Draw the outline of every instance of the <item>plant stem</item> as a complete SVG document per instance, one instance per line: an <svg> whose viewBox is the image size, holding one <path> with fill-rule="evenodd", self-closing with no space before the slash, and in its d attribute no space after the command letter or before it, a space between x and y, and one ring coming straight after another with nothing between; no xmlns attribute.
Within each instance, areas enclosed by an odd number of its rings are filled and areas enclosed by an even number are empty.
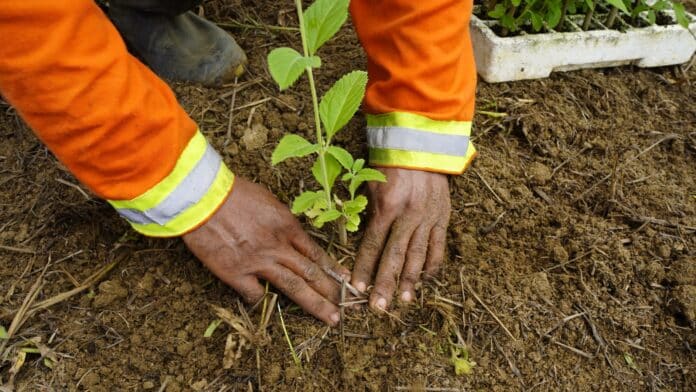
<svg viewBox="0 0 696 392"><path fill-rule="evenodd" d="M593 17L594 13L594 7L590 9L589 8L585 16L582 27L583 30L586 31L590 28L591 21Z"/></svg>
<svg viewBox="0 0 696 392"><path fill-rule="evenodd" d="M288 344L293 361L298 368L302 369L301 361L294 347L290 338L282 315L282 311L278 302L277 307L282 329L286 340Z"/></svg>
<svg viewBox="0 0 696 392"><path fill-rule="evenodd" d="M321 128L321 122L319 114L319 106L315 83L311 65L305 68L308 78L310 87L314 116L317 142L320 146L318 157L324 182L323 186L329 210L333 205L331 194L331 190L328 186L328 176L325 156L327 146L325 145ZM305 57L309 56L303 12L301 0L295 0L298 15L303 51Z"/></svg>
<svg viewBox="0 0 696 392"><path fill-rule="evenodd" d="M562 31L564 25L567 13L567 9L569 4L569 0L563 0L562 5L561 15L559 25Z"/></svg>
<svg viewBox="0 0 696 392"><path fill-rule="evenodd" d="M613 28L615 21L619 11L617 7L612 7L612 8L607 18L606 23L606 27L610 29Z"/></svg>

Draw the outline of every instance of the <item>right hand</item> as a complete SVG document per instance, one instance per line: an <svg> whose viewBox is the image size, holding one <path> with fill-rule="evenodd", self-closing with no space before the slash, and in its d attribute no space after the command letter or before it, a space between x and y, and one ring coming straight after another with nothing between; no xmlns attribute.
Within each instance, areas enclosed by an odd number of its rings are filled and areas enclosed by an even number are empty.
<svg viewBox="0 0 696 392"><path fill-rule="evenodd" d="M265 293L264 287L258 279L265 279L308 312L330 325L335 326L339 320L340 285L323 270L327 268L350 280L350 272L332 259L308 235L286 206L282 204L266 189L237 176L231 194L216 213L201 227L183 236L184 242L209 270L239 293L247 303L256 303L262 299Z"/></svg>

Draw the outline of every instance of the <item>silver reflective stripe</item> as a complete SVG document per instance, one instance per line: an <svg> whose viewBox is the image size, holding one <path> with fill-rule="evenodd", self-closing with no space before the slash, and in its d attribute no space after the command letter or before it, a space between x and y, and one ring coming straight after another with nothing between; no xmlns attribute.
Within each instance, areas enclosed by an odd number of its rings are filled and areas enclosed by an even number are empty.
<svg viewBox="0 0 696 392"><path fill-rule="evenodd" d="M129 221L136 224L153 224L164 225L175 217L200 201L206 194L213 183L221 166L222 162L221 158L212 146L208 144L204 154L197 164L191 171L164 200L155 207L144 211L140 211L132 209L117 209L118 213Z"/></svg>
<svg viewBox="0 0 696 392"><path fill-rule="evenodd" d="M402 127L368 127L367 132L368 146L372 148L380 148L432 153L449 155L454 156L465 156L469 145L469 136L463 135L458 135L440 134Z"/></svg>

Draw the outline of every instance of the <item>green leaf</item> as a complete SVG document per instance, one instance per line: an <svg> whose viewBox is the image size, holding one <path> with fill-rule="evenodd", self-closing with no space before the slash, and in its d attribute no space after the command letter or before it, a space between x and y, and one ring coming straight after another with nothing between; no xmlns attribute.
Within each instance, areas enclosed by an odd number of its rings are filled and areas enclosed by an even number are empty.
<svg viewBox="0 0 696 392"><path fill-rule="evenodd" d="M561 19L562 12L560 7L551 6L553 7L550 7L546 15L546 19L548 26L549 30L554 28L560 23Z"/></svg>
<svg viewBox="0 0 696 392"><path fill-rule="evenodd" d="M498 3L488 14L488 16L495 19L500 19L504 14L505 16L506 9L504 5L500 3Z"/></svg>
<svg viewBox="0 0 696 392"><path fill-rule="evenodd" d="M7 338L8 340L8 335L6 330L4 326L0 325L0 339L6 340Z"/></svg>
<svg viewBox="0 0 696 392"><path fill-rule="evenodd" d="M540 32L543 26L543 20L541 16L541 15L532 12L530 15L531 23L532 23L532 27L535 32Z"/></svg>
<svg viewBox="0 0 696 392"><path fill-rule="evenodd" d="M614 7L627 14L631 14L630 13L627 8L623 1L624 0L606 0L606 2Z"/></svg>
<svg viewBox="0 0 696 392"><path fill-rule="evenodd" d="M344 149L340 147L334 146L328 146L327 152L337 159L342 166L348 170L352 170L351 169L354 163L353 158L349 152Z"/></svg>
<svg viewBox="0 0 696 392"><path fill-rule="evenodd" d="M341 174L342 168L341 164L332 156L327 154L324 159L326 164L326 179L325 177L319 159L316 160L312 168L312 172L316 180L325 188L330 189L332 188L336 178ZM329 182L325 184L325 180Z"/></svg>
<svg viewBox="0 0 696 392"><path fill-rule="evenodd" d="M688 29L689 29L689 24L690 22L683 4L674 2L672 7L678 24L682 26L683 28Z"/></svg>
<svg viewBox="0 0 696 392"><path fill-rule="evenodd" d="M317 144L312 144L301 136L292 134L283 137L278 144L272 154L272 165L276 165L281 162L289 158L294 158L303 157L316 152L320 149Z"/></svg>
<svg viewBox="0 0 696 392"><path fill-rule="evenodd" d="M365 92L367 81L367 73L363 71L354 71L345 75L334 84L322 98L320 104L320 116L329 140L338 131L347 124L359 108Z"/></svg>
<svg viewBox="0 0 696 392"><path fill-rule="evenodd" d="M365 160L361 158L356 160L355 160L354 164L352 168L352 171L356 172L359 171L364 167L365 161Z"/></svg>
<svg viewBox="0 0 696 392"><path fill-rule="evenodd" d="M349 0L316 0L304 13L304 20L306 32L308 49L310 55L314 55L317 51L324 43L335 35L346 20L348 15Z"/></svg>
<svg viewBox="0 0 696 392"><path fill-rule="evenodd" d="M346 227L347 231L352 232L354 232L358 230L360 222L360 216L356 214L354 215L344 215L346 219Z"/></svg>
<svg viewBox="0 0 696 392"><path fill-rule="evenodd" d="M216 319L211 322L206 329L203 335L204 338L210 338L219 325L222 323L222 319Z"/></svg>
<svg viewBox="0 0 696 392"><path fill-rule="evenodd" d="M345 172L341 178L342 181L347 181L349 180L353 177L353 173L351 172L347 172L346 174Z"/></svg>
<svg viewBox="0 0 696 392"><path fill-rule="evenodd" d="M328 208L328 204L326 199L325 198L321 198L317 200L316 200L312 208L304 212L305 215L311 219L313 219L320 215L320 214Z"/></svg>
<svg viewBox="0 0 696 392"><path fill-rule="evenodd" d="M313 208L318 200L322 199L324 193L320 192L306 191L295 198L293 202L291 210L293 214L298 214L303 213L312 208Z"/></svg>
<svg viewBox="0 0 696 392"><path fill-rule="evenodd" d="M585 5L586 5L589 10L593 10L595 5L594 1L592 0L584 0Z"/></svg>
<svg viewBox="0 0 696 392"><path fill-rule="evenodd" d="M656 23L656 14L654 10L649 10L647 14L647 18L650 24L653 25Z"/></svg>
<svg viewBox="0 0 696 392"><path fill-rule="evenodd" d="M516 7L517 7L521 4L521 0L511 0L511 4Z"/></svg>
<svg viewBox="0 0 696 392"><path fill-rule="evenodd" d="M364 168L357 172L353 178L352 178L349 186L349 190L352 197L354 196L355 192L361 184L367 181L371 181L386 182L386 178L383 173L377 170L369 168Z"/></svg>
<svg viewBox="0 0 696 392"><path fill-rule="evenodd" d="M668 1L664 0L660 0L653 4L653 6L651 8L656 11L662 11L668 9L670 5Z"/></svg>
<svg viewBox="0 0 696 392"><path fill-rule="evenodd" d="M458 347L451 347L450 363L454 366L455 374L459 376L460 375L470 375L476 365L476 362L470 360L468 351L464 348Z"/></svg>
<svg viewBox="0 0 696 392"><path fill-rule="evenodd" d="M269 70L273 78L279 86L282 91L294 84L308 66L314 67L318 67L322 64L320 58L315 56L305 57L295 50L290 48L278 48L271 51L268 56L268 60Z"/></svg>
<svg viewBox="0 0 696 392"><path fill-rule="evenodd" d="M335 209L331 209L321 213L314 221L313 223L316 227L321 228L325 223L333 221L341 217L342 213Z"/></svg>
<svg viewBox="0 0 696 392"><path fill-rule="evenodd" d="M358 195L355 199L347 201L344 204L342 210L345 215L355 215L360 213L366 209L368 203L368 199L363 195Z"/></svg>

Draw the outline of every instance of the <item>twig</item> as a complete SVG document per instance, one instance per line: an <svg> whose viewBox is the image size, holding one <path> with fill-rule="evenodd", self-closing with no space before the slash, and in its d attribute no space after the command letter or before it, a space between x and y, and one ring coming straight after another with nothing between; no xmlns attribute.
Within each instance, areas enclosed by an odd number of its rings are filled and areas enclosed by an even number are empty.
<svg viewBox="0 0 696 392"><path fill-rule="evenodd" d="M295 32L299 32L299 28L293 27L280 26L270 25L263 25L259 24L257 25L251 24L247 24L234 21L228 22L217 22L216 24L221 27L234 28L247 28L265 30L288 31Z"/></svg>
<svg viewBox="0 0 696 392"><path fill-rule="evenodd" d="M341 349L344 350L345 348L345 340L344 321L345 313L344 308L346 289L346 281L342 280L341 284L340 299L339 307L340 311L340 331Z"/></svg>
<svg viewBox="0 0 696 392"><path fill-rule="evenodd" d="M496 219L490 224L480 228L479 230L481 234L487 234L493 231L503 217L506 215L507 211L504 211L496 217Z"/></svg>
<svg viewBox="0 0 696 392"><path fill-rule="evenodd" d="M497 201L501 204L505 205L505 204L502 200L497 194L490 186L480 173L479 175L478 171L474 170L473 171L481 180L485 186L493 195Z"/></svg>
<svg viewBox="0 0 696 392"><path fill-rule="evenodd" d="M86 200L90 200L91 198L81 187L77 185L64 180L59 178L54 179L60 183L71 187L75 189L84 196Z"/></svg>
<svg viewBox="0 0 696 392"><path fill-rule="evenodd" d="M229 111L227 128L226 137L224 144L224 146L227 146L231 140L232 127L234 115L235 106L237 90L237 83L238 77L235 76L234 85L231 98Z"/></svg>
<svg viewBox="0 0 696 392"><path fill-rule="evenodd" d="M302 369L301 361L295 350L287 330L279 303L277 303L277 306L282 329L287 343L289 347L293 360L296 366L300 369Z"/></svg>
<svg viewBox="0 0 696 392"><path fill-rule="evenodd" d="M365 298L366 296L354 287L350 283L337 273L328 267L322 267L323 271L328 275L341 284L345 284L347 290L354 296L361 299Z"/></svg>
<svg viewBox="0 0 696 392"><path fill-rule="evenodd" d="M512 340L516 342L518 340L514 336L505 325L489 307L481 300L477 294L469 284L468 280L463 280L468 290L472 295L482 306L494 319L503 329L506 333Z"/></svg>
<svg viewBox="0 0 696 392"><path fill-rule="evenodd" d="M13 252L28 254L33 254L37 253L34 250L26 248L21 248L10 246L4 245L0 245L0 249L8 251Z"/></svg>
<svg viewBox="0 0 696 392"><path fill-rule="evenodd" d="M551 342L557 345L567 349L575 353L588 359L593 359L594 355L588 353L571 346L565 344L558 341L552 338Z"/></svg>

